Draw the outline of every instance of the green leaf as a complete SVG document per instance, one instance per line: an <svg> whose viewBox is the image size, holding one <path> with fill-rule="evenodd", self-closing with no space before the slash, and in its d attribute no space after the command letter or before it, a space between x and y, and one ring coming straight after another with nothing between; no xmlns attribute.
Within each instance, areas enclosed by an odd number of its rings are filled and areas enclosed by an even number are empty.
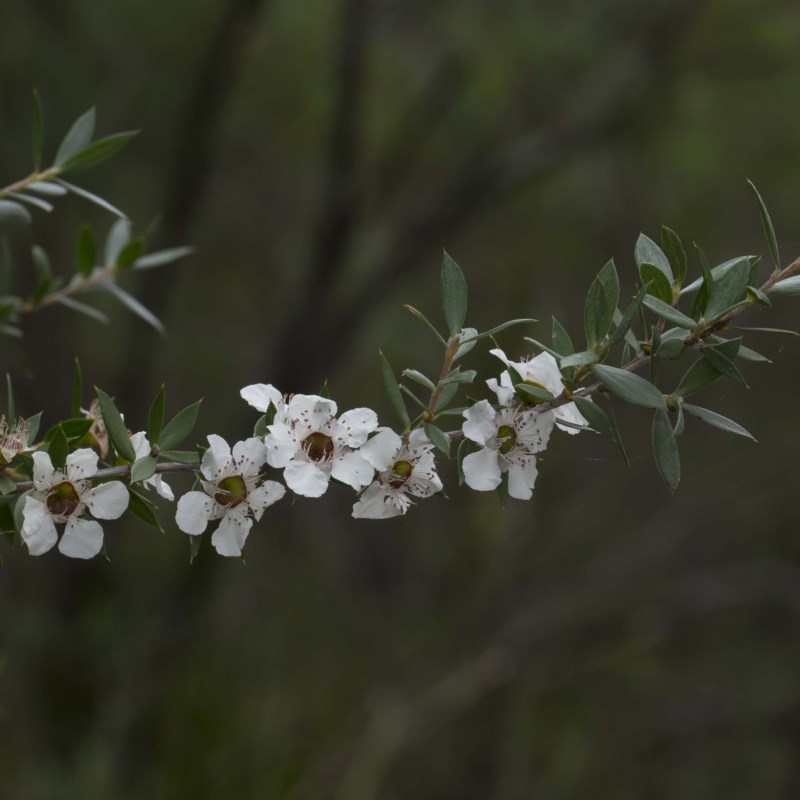
<svg viewBox="0 0 800 800"><path fill-rule="evenodd" d="M405 369L402 373L403 376L407 377L433 391L436 389L435 384L423 374L417 370L411 369Z"/></svg>
<svg viewBox="0 0 800 800"><path fill-rule="evenodd" d="M467 285L462 270L445 250L441 274L441 299L444 316L450 335L455 335L463 328L467 309Z"/></svg>
<svg viewBox="0 0 800 800"><path fill-rule="evenodd" d="M443 387L437 399L434 407L434 411L436 414L443 413L448 413L447 408L457 393L459 386L457 383L449 383Z"/></svg>
<svg viewBox="0 0 800 800"><path fill-rule="evenodd" d="M670 286L674 280L671 267L668 258L658 245L651 239L641 232L636 243L634 253L636 263L641 272L641 268L643 264L649 264L654 266L663 274Z"/></svg>
<svg viewBox="0 0 800 800"><path fill-rule="evenodd" d="M130 477L130 483L136 483L145 480L151 477L155 474L156 466L156 459L148 454L136 460L132 465Z"/></svg>
<svg viewBox="0 0 800 800"><path fill-rule="evenodd" d="M0 494L6 495L15 491L17 486L15 482L7 475L3 473L0 473Z"/></svg>
<svg viewBox="0 0 800 800"><path fill-rule="evenodd" d="M488 337L496 334L513 326L524 324L536 323L539 320L532 318L518 318L510 320L481 333L476 337L480 339ZM468 328L467 330L471 331L476 329ZM465 341L468 337L464 337Z"/></svg>
<svg viewBox="0 0 800 800"><path fill-rule="evenodd" d="M584 352L573 353L561 359L560 365L561 369L596 363L600 359L596 352L588 351L582 351Z"/></svg>
<svg viewBox="0 0 800 800"><path fill-rule="evenodd" d="M514 384L515 393L525 402L530 402L531 399L538 403L552 402L555 398L553 394L548 390L542 387L529 384L522 382Z"/></svg>
<svg viewBox="0 0 800 800"><path fill-rule="evenodd" d="M768 296L759 288L749 285L746 288L746 297L751 302L755 302L770 308L772 304Z"/></svg>
<svg viewBox="0 0 800 800"><path fill-rule="evenodd" d="M524 340L529 342L533 344L543 352L546 352L553 356L557 361L561 358L561 354L539 341L530 337L524 337Z"/></svg>
<svg viewBox="0 0 800 800"><path fill-rule="evenodd" d="M641 280L643 284L649 284L648 294L655 297L668 305L671 304L673 297L672 285L663 273L658 267L648 263L642 263L639 268Z"/></svg>
<svg viewBox="0 0 800 800"><path fill-rule="evenodd" d="M564 328L553 315L552 320L552 347L559 355L566 356L574 352L574 347L571 339L565 328Z"/></svg>
<svg viewBox="0 0 800 800"><path fill-rule="evenodd" d="M200 400L182 409L163 429L159 442L159 446L164 450L170 450L185 439L191 432L195 425L202 400Z"/></svg>
<svg viewBox="0 0 800 800"><path fill-rule="evenodd" d="M165 386L162 384L150 407L148 418L148 439L153 444L158 444L163 425L165 408Z"/></svg>
<svg viewBox="0 0 800 800"><path fill-rule="evenodd" d="M655 413L652 426L652 448L658 470L672 492L676 489L680 480L680 461L677 443L667 412L663 409L659 409Z"/></svg>
<svg viewBox="0 0 800 800"><path fill-rule="evenodd" d="M127 429L120 413L111 398L99 388L95 388L100 404L102 416L111 442L120 457L131 464L136 461L135 451L128 435Z"/></svg>
<svg viewBox="0 0 800 800"><path fill-rule="evenodd" d="M719 379L722 375L715 369L704 359L700 358L691 365L681 379L673 394L680 397L687 397L692 395Z"/></svg>
<svg viewBox="0 0 800 800"><path fill-rule="evenodd" d="M449 457L450 451L450 439L441 429L431 423L426 423L424 426L425 433L436 448Z"/></svg>
<svg viewBox="0 0 800 800"><path fill-rule="evenodd" d="M138 492L129 488L129 504L128 509L146 523L155 527L163 533L163 530L156 517L153 503Z"/></svg>
<svg viewBox="0 0 800 800"><path fill-rule="evenodd" d="M697 322L670 305L653 296L648 296L643 299L643 305L663 319L679 327L691 330L697 326Z"/></svg>
<svg viewBox="0 0 800 800"><path fill-rule="evenodd" d="M59 146L54 162L54 166L60 167L71 158L89 145L94 134L96 117L94 108L91 108L75 121Z"/></svg>
<svg viewBox="0 0 800 800"><path fill-rule="evenodd" d="M593 367L593 371L600 381L610 390L623 399L634 404L655 409L664 408L664 400L660 391L650 382L631 372L610 366L597 364Z"/></svg>
<svg viewBox="0 0 800 800"><path fill-rule="evenodd" d="M679 285L683 284L687 271L687 257L679 237L673 230L663 225L661 231L661 243L662 249L667 257L673 273L675 282Z"/></svg>
<svg viewBox="0 0 800 800"><path fill-rule="evenodd" d="M111 157L124 147L133 137L137 135L139 131L128 131L113 134L93 142L59 164L61 172L86 168L93 166Z"/></svg>
<svg viewBox="0 0 800 800"><path fill-rule="evenodd" d="M123 269L130 267L136 260L143 250L144 244L141 238L135 238L126 244L122 249L118 255L115 264L118 268Z"/></svg>
<svg viewBox="0 0 800 800"><path fill-rule="evenodd" d="M67 457L69 453L69 446L67 437L62 426L58 424L55 434L50 441L48 447L48 453L52 463L55 468L60 468L64 466Z"/></svg>
<svg viewBox="0 0 800 800"><path fill-rule="evenodd" d="M190 545L190 564L192 564L198 555L202 544L203 536L201 535L193 535L189 537Z"/></svg>
<svg viewBox="0 0 800 800"><path fill-rule="evenodd" d="M776 269L780 269L780 260L778 247L774 229L771 219L765 204L759 192L751 180L747 180L748 183L752 189L756 197L763 227L772 259Z"/></svg>
<svg viewBox="0 0 800 800"><path fill-rule="evenodd" d="M112 225L106 238L104 252L103 266L112 266L116 264L118 256L122 250L130 240L131 236L131 225L129 221L125 219L119 219Z"/></svg>
<svg viewBox="0 0 800 800"><path fill-rule="evenodd" d="M613 404L610 397L607 398L608 410L608 418L611 424L613 431L613 440L616 444L627 466L630 468L631 464L621 435L621 431L618 425L614 411Z"/></svg>
<svg viewBox="0 0 800 800"><path fill-rule="evenodd" d="M484 334L479 334L476 328L463 328L459 335L459 345L453 358L453 362L457 361L473 349L479 338L490 335L491 331Z"/></svg>
<svg viewBox="0 0 800 800"><path fill-rule="evenodd" d="M439 333L430 321L425 316L421 311L412 306L405 304L404 307L418 319L437 339L443 346L447 346L447 341Z"/></svg>
<svg viewBox="0 0 800 800"><path fill-rule="evenodd" d="M85 223L80 229L77 239L76 250L76 257L78 269L78 273L83 277L87 277L96 265L96 246L93 234L89 225Z"/></svg>
<svg viewBox="0 0 800 800"><path fill-rule="evenodd" d="M749 263L743 259L733 264L721 277L715 279L704 313L705 321L710 322L715 320L744 298L749 278Z"/></svg>
<svg viewBox="0 0 800 800"><path fill-rule="evenodd" d="M647 294L650 284L645 284L639 291L624 313L618 317L619 321L616 321L617 315L615 315L616 328L609 338L606 343L606 347L610 348L621 341L628 334L634 318L638 312L640 308L644 298ZM631 345L638 353L638 344L634 336L634 341Z"/></svg>
<svg viewBox="0 0 800 800"><path fill-rule="evenodd" d="M572 398L578 410L587 421L591 428L610 438L614 439L614 429L608 417L599 405L586 398L576 396Z"/></svg>
<svg viewBox="0 0 800 800"><path fill-rule="evenodd" d="M71 416L76 419L81 413L83 390L83 384L82 373L79 360L76 356L74 363L74 374L71 403Z"/></svg>
<svg viewBox="0 0 800 800"><path fill-rule="evenodd" d="M29 427L29 431L27 445L31 447L34 443L38 434L39 430L42 412L38 412L35 416L29 417L26 421Z"/></svg>
<svg viewBox="0 0 800 800"><path fill-rule="evenodd" d="M42 162L44 121L42 105L38 92L34 88L33 92L34 102L33 148L33 166L34 172L39 172L41 168Z"/></svg>
<svg viewBox="0 0 800 800"><path fill-rule="evenodd" d="M76 312L80 313L97 321L103 324L109 324L109 319L104 313L93 307L62 294L55 299L58 303Z"/></svg>
<svg viewBox="0 0 800 800"><path fill-rule="evenodd" d="M397 382L392 369L388 361L383 353L379 351L384 388L391 406L394 411L400 419L406 430L410 428L410 419Z"/></svg>
<svg viewBox="0 0 800 800"><path fill-rule="evenodd" d="M200 457L196 451L164 450L160 452L160 457L166 461L190 465L196 465L200 463Z"/></svg>
<svg viewBox="0 0 800 800"><path fill-rule="evenodd" d="M717 349L712 347L707 347L702 350L702 356L716 371L722 375L740 383L747 387L746 381L731 359Z"/></svg>
<svg viewBox="0 0 800 800"><path fill-rule="evenodd" d="M439 386L442 387L451 384L472 383L478 373L474 370L465 370L463 371L455 370L443 379L439 381Z"/></svg>
<svg viewBox="0 0 800 800"><path fill-rule="evenodd" d="M114 214L122 219L127 219L127 215L102 198L82 188L61 179L56 179L57 183L72 193Z"/></svg>
<svg viewBox="0 0 800 800"><path fill-rule="evenodd" d="M603 341L611 326L619 298L619 281L613 259L605 264L593 281L590 287L585 307L584 318L585 331L588 345L592 347L599 342Z"/></svg>
<svg viewBox="0 0 800 800"><path fill-rule="evenodd" d="M124 305L163 336L165 332L164 326L158 318L135 298L112 281L107 279L101 286L120 301Z"/></svg>
<svg viewBox="0 0 800 800"><path fill-rule="evenodd" d="M769 289L769 293L771 293L782 295L796 295L800 294L800 275L786 278L776 283Z"/></svg>
<svg viewBox="0 0 800 800"><path fill-rule="evenodd" d="M79 417L61 421L60 426L70 443L74 440L82 438L89 431L94 421L85 417ZM44 440L47 440L47 435Z"/></svg>
<svg viewBox="0 0 800 800"><path fill-rule="evenodd" d="M194 248L186 246L163 250L139 257L133 262L132 267L137 270L155 268L171 263L187 256L194 252Z"/></svg>
<svg viewBox="0 0 800 800"><path fill-rule="evenodd" d="M54 182L48 181L37 181L27 185L27 190L32 191L47 196L60 197L65 195L68 193L66 189Z"/></svg>
<svg viewBox="0 0 800 800"><path fill-rule="evenodd" d="M785 329L762 327L751 327L731 326L731 330L750 332L755 332L796 336L800 335L800 333L796 331Z"/></svg>
<svg viewBox="0 0 800 800"><path fill-rule="evenodd" d="M50 203L39 198L20 192L5 191L5 196L26 203L49 213L53 210L54 206Z"/></svg>
<svg viewBox="0 0 800 800"><path fill-rule="evenodd" d="M659 358L674 360L682 356L685 351L685 344L683 339L665 339L662 336L662 341L657 354Z"/></svg>
<svg viewBox="0 0 800 800"><path fill-rule="evenodd" d="M694 318L699 319L704 313L711 293L713 289L714 277L710 268L705 254L697 244L693 243L700 262L702 273L702 277L698 292L693 303L691 314Z"/></svg>
<svg viewBox="0 0 800 800"><path fill-rule="evenodd" d="M0 226L11 228L25 227L32 223L32 218L30 213L24 206L17 202L13 201L0 199Z"/></svg>
<svg viewBox="0 0 800 800"><path fill-rule="evenodd" d="M737 423L713 411L686 403L681 404L686 413L691 414L707 424L725 431L757 441L746 429Z"/></svg>

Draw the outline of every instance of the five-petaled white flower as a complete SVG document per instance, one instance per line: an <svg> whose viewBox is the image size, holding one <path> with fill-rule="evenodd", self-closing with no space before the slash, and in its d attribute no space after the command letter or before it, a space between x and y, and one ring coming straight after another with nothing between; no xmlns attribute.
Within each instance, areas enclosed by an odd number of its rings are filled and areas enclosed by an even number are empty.
<svg viewBox="0 0 800 800"><path fill-rule="evenodd" d="M466 483L473 489L480 491L494 490L501 482L502 473L508 472L508 490L511 497L526 500L531 497L537 473L536 454L546 448L554 423L553 412L538 413L531 409L522 409L509 406L496 410L484 399L462 412L466 420L461 427L465 437L481 445L481 449L466 456L462 465Z"/></svg>
<svg viewBox="0 0 800 800"><path fill-rule="evenodd" d="M360 455L358 450L378 426L377 414L368 408L358 408L345 412L337 419L337 404L332 400L316 395L294 394L286 402L278 401L277 412L264 440L267 450L267 459L270 466L284 469L284 479L291 490L297 494L308 497L318 497L324 494L332 477L358 490L372 482L374 467Z"/></svg>
<svg viewBox="0 0 800 800"><path fill-rule="evenodd" d="M154 488L159 496L170 501L174 500L174 494L171 488L166 482L160 474L154 474L153 476L141 482L144 486ZM145 432L141 431L131 435L129 437L137 459L144 457L151 453L151 445L146 436Z"/></svg>
<svg viewBox="0 0 800 800"><path fill-rule="evenodd" d="M409 495L422 498L428 497L443 489L442 483L436 472L432 444L422 429L412 430L405 442L399 435L387 428L383 428L360 448L360 453L378 472L376 478L361 495L353 507L353 517L374 519L387 518L405 514L412 503Z"/></svg>
<svg viewBox="0 0 800 800"><path fill-rule="evenodd" d="M128 507L129 495L126 486L120 481L112 481L92 487L91 477L97 472L98 455L91 449L81 448L68 455L64 469L54 469L49 454L39 451L34 453L33 481L35 489L25 499L21 535L32 555L40 555L52 548L58 540L55 523L67 523L57 549L69 557L89 559L98 554L103 546L103 529L97 521L81 517L86 510L99 519L118 519Z"/></svg>
<svg viewBox="0 0 800 800"><path fill-rule="evenodd" d="M518 373L524 383L546 389L557 398L565 390L558 364L553 356L546 352L526 361L512 362L500 348L489 350L508 367ZM587 427L588 423L578 410L575 403L569 403L556 407L552 412L556 418L556 426L570 434L575 434L580 431L574 426ZM513 382L509 372L505 371L501 374L499 383L494 379L488 379L487 384L498 395L498 402L502 405L512 405L515 400ZM562 426L558 420L571 424Z"/></svg>
<svg viewBox="0 0 800 800"><path fill-rule="evenodd" d="M261 481L260 471L267 459L267 447L256 437L235 443L233 451L223 438L212 433L208 438L209 448L203 456L200 469L204 491L191 491L181 497L177 503L176 520L179 528L186 533L196 535L203 533L211 520L222 519L212 538L212 544L221 556L240 556L254 519L259 521L265 509L283 497L286 488L275 481Z"/></svg>

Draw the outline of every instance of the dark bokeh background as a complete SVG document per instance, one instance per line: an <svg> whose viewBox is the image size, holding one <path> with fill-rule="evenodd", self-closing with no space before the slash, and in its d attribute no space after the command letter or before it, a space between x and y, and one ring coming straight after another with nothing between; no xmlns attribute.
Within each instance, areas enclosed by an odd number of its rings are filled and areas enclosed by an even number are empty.
<svg viewBox="0 0 800 800"><path fill-rule="evenodd" d="M523 800L527 798L794 798L800 796L800 538L796 494L800 344L786 338L752 341L775 365L744 365L753 389L715 384L701 402L740 421L760 438L758 445L689 423L681 489L671 498L651 463L646 415L624 412L632 469L599 436L553 437L532 502L501 507L496 497L459 490L451 467L442 467L451 499L427 501L407 521L355 522L348 490L271 509L248 541L245 564L204 551L190 568L187 538L168 521L166 535L133 523L106 525L110 562L74 563L53 552L36 560L0 541L6 566L0 575L0 795L4 798L278 798ZM702 245L714 262L765 248L747 177L766 195L787 259L799 251L800 11L793 0L635 0L507 2L392 0L121 0L111 3L28 0L2 8L0 183L28 171L32 85L43 97L51 152L73 118L97 102L100 134L140 126L144 132L113 164L75 177L128 211L140 230L159 214L153 247L193 243L197 255L170 270L134 275L126 285L165 319L166 340L120 309L110 330L55 309L28 321L24 341L3 343L3 366L13 372L22 411L45 410L51 422L68 413L72 358L80 354L87 379L119 397L132 428L143 428L147 407L163 379L172 411L203 395L200 431L242 438L256 418L237 396L241 385L264 380L289 391L317 391L326 377L341 408L371 404L389 421L375 353L380 345L396 366L437 371L439 355L402 302L436 313L440 248L446 246L466 271L473 299L470 324L484 328L511 317L556 315L578 335L583 296L593 275L611 255L633 290L633 245L639 229L656 236L662 222ZM33 231L61 269L71 270L74 229L86 219L102 232L113 220L83 203L69 200ZM794 326L792 303L781 301L760 324ZM522 355L521 333L511 331L500 340L512 355ZM479 353L472 363L486 372L498 366Z"/></svg>

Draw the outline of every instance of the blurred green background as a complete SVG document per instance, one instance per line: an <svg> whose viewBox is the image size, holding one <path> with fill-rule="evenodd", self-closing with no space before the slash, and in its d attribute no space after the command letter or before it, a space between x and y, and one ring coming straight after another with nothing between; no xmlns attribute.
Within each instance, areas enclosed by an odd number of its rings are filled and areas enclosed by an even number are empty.
<svg viewBox="0 0 800 800"><path fill-rule="evenodd" d="M527 798L795 798L800 796L800 537L796 499L800 344L786 338L751 341L776 364L744 366L753 389L715 383L701 401L753 430L759 445L688 422L681 488L670 497L649 457L649 416L628 408L621 417L633 462L630 470L599 436L553 436L530 504L459 490L452 465L441 466L450 498L427 501L406 520L372 523L350 519L351 492L271 508L248 540L245 563L217 558L207 545L190 568L187 539L165 515L166 534L125 522L105 525L111 562L75 563L53 552L37 560L0 541L0 788L2 799L275 798L523 800ZM285 391L317 392L326 377L341 409L370 404L389 422L376 355L380 345L396 367L436 372L441 354L402 303L436 314L441 247L447 247L467 274L473 301L468 322L481 329L523 315L543 320L530 334L545 339L553 313L579 338L583 297L595 272L614 255L629 297L636 277L631 251L640 229L655 237L662 222L703 247L713 262L766 249L747 177L756 182L770 207L786 262L799 251L800 9L792 0L515 1L441 0L119 0L112 2L26 0L1 10L0 184L29 171L33 85L43 97L50 155L73 118L96 102L100 135L141 126L142 134L111 165L75 177L128 212L140 231L159 215L152 247L194 244L196 255L169 270L135 274L126 285L166 322L165 340L121 308L108 329L57 308L27 321L25 339L2 343L2 366L14 375L19 409L55 420L68 414L72 361L79 354L87 381L117 396L132 429L143 429L150 400L165 379L169 412L204 396L199 430L241 439L257 417L237 396L248 382L273 382ZM15 242L21 253L38 240L67 275L73 267L74 231L85 220L103 234L113 218L71 199ZM756 324L797 327L795 305L780 299ZM500 336L510 355L523 355L522 331ZM498 364L483 352L470 364L491 375Z"/></svg>

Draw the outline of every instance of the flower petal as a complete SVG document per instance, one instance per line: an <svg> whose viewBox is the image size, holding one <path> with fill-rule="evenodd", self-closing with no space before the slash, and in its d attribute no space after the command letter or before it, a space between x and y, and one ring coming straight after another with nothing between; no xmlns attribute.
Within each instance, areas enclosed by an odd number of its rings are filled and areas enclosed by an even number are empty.
<svg viewBox="0 0 800 800"><path fill-rule="evenodd" d="M66 459L65 469L68 480L73 482L78 481L93 475L97 472L98 454L93 450L89 448L81 448L68 455Z"/></svg>
<svg viewBox="0 0 800 800"><path fill-rule="evenodd" d="M57 482L54 478L54 469L49 454L41 451L37 451L33 453L33 482L37 489L45 491Z"/></svg>
<svg viewBox="0 0 800 800"><path fill-rule="evenodd" d="M66 556L74 558L87 559L93 558L101 551L103 544L103 530L100 524L94 520L86 520L70 516L58 546L59 551Z"/></svg>
<svg viewBox="0 0 800 800"><path fill-rule="evenodd" d="M402 440L400 436L389 428L380 428L377 434L368 440L360 447L359 452L362 457L378 471L385 471L394 463L396 456L402 445Z"/></svg>
<svg viewBox="0 0 800 800"><path fill-rule="evenodd" d="M20 533L31 555L38 556L50 550L55 544L58 538L56 528L52 518L49 514L45 504L28 495L23 506L23 523ZM34 456L39 455L38 451Z"/></svg>
<svg viewBox="0 0 800 800"><path fill-rule="evenodd" d="M368 435L378 427L378 420L377 415L373 410L366 408L355 408L340 415L337 436L345 445L352 447L359 447L367 441Z"/></svg>
<svg viewBox="0 0 800 800"><path fill-rule="evenodd" d="M264 443L267 449L267 460L270 466L277 468L284 468L300 449L300 444L291 428L283 423L275 423L269 427L269 433L265 436Z"/></svg>
<svg viewBox="0 0 800 800"><path fill-rule="evenodd" d="M558 418L567 422L584 427L588 427L588 422L578 410L575 403L570 403L553 410L556 417L556 424L559 429L573 435L581 432L578 429L558 424ZM591 402L591 397L586 399Z"/></svg>
<svg viewBox="0 0 800 800"><path fill-rule="evenodd" d="M232 454L237 466L237 471L244 476L248 476L257 475L260 470L267 460L267 448L259 438L251 437L246 440L235 443Z"/></svg>
<svg viewBox="0 0 800 800"><path fill-rule="evenodd" d="M212 535L212 544L220 555L233 557L241 556L241 552L253 523L250 519L232 508L224 516L219 526Z"/></svg>
<svg viewBox="0 0 800 800"><path fill-rule="evenodd" d="M397 505L388 502L388 493L385 487L376 480L365 490L353 507L352 516L356 518L379 519L398 516L403 513Z"/></svg>
<svg viewBox="0 0 800 800"><path fill-rule="evenodd" d="M133 434L129 437L137 459L141 458L150 454L151 446L144 430Z"/></svg>
<svg viewBox="0 0 800 800"><path fill-rule="evenodd" d="M217 505L211 497L204 493L196 491L190 491L179 499L176 510L176 522L180 530L191 535L197 535L204 532L210 519L216 518L216 509Z"/></svg>
<svg viewBox="0 0 800 800"><path fill-rule="evenodd" d="M489 491L497 488L501 481L501 474L497 452L486 447L468 455L464 458L462 465L465 481L470 488L479 491Z"/></svg>
<svg viewBox="0 0 800 800"><path fill-rule="evenodd" d="M221 437L215 434L209 434L207 437L209 444L209 448L204 454L201 463L201 472L209 481L217 481L223 477L227 477L227 473L230 469L232 465L231 451L227 442Z"/></svg>
<svg viewBox="0 0 800 800"><path fill-rule="evenodd" d="M270 403L277 408L282 401L282 393L270 384L254 384L242 388L239 395L251 406L264 413L268 410Z"/></svg>
<svg viewBox="0 0 800 800"><path fill-rule="evenodd" d="M288 414L304 432L298 434L298 438L304 438L303 434L321 430L326 427L337 414L337 404L332 400L315 395L296 394L291 399L288 406Z"/></svg>
<svg viewBox="0 0 800 800"><path fill-rule="evenodd" d="M117 519L125 512L129 503L129 494L125 485L119 481L113 481L98 485L83 494L80 499L87 507L94 517L101 519Z"/></svg>
<svg viewBox="0 0 800 800"><path fill-rule="evenodd" d="M342 454L334 459L332 467L332 477L348 485L357 490L370 484L374 476L374 467L362 458L358 451L351 451Z"/></svg>
<svg viewBox="0 0 800 800"><path fill-rule="evenodd" d="M261 486L253 490L248 494L247 505L250 511L255 517L256 521L260 519L265 509L279 500L285 495L286 490L284 486L277 482L268 480Z"/></svg>
<svg viewBox="0 0 800 800"><path fill-rule="evenodd" d="M532 455L530 458L509 463L508 472L509 477L508 482L509 495L514 498L522 500L527 500L531 498L534 485L538 472L536 458Z"/></svg>
<svg viewBox="0 0 800 800"><path fill-rule="evenodd" d="M482 400L462 412L466 420L461 427L465 437L479 444L484 445L495 437L497 429L496 413L487 400Z"/></svg>
<svg viewBox="0 0 800 800"><path fill-rule="evenodd" d="M315 463L309 461L293 460L287 464L284 473L284 479L291 490L297 494L308 497L321 497L327 489L330 477L330 472L319 468Z"/></svg>
<svg viewBox="0 0 800 800"><path fill-rule="evenodd" d="M150 478L143 481L144 486L153 487L159 496L169 501L174 501L174 493L172 489L162 476L157 474Z"/></svg>

